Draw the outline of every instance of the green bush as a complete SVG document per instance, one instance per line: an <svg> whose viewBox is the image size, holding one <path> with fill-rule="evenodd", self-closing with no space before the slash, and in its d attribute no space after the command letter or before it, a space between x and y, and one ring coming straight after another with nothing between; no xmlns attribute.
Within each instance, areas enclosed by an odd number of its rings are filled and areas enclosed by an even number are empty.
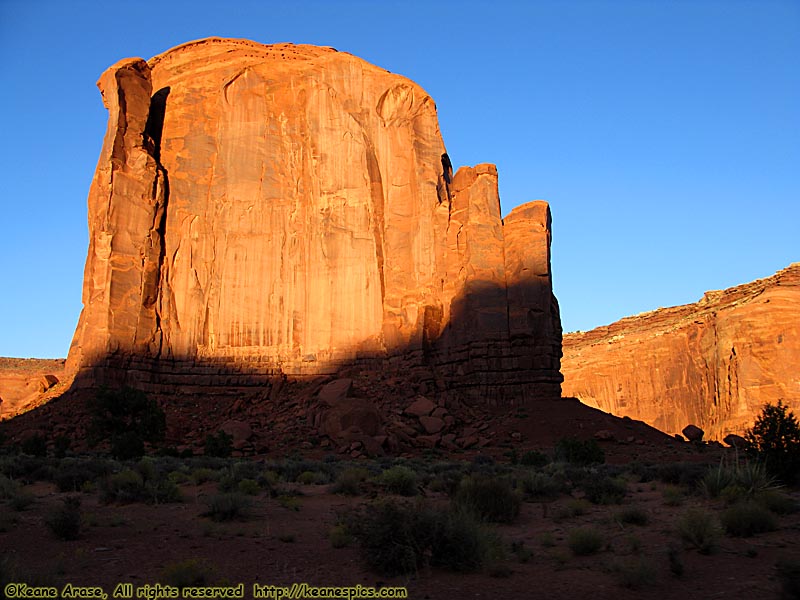
<svg viewBox="0 0 800 600"><path fill-rule="evenodd" d="M520 481L520 487L527 501L528 500L550 500L558 497L565 489L564 483L554 476L538 472L526 474Z"/></svg>
<svg viewBox="0 0 800 600"><path fill-rule="evenodd" d="M573 499L575 498L569 500L564 504L556 508L553 515L554 520L561 521L586 514L591 507L591 504L587 501L583 499Z"/></svg>
<svg viewBox="0 0 800 600"><path fill-rule="evenodd" d="M213 521L228 521L247 518L252 503L249 497L239 493L224 493L217 494L209 498L208 503L209 508L205 515L210 517Z"/></svg>
<svg viewBox="0 0 800 600"><path fill-rule="evenodd" d="M691 508L682 514L677 523L677 530L679 535L684 542L695 548L704 554L711 554L716 548L721 531L715 517L705 509L697 508Z"/></svg>
<svg viewBox="0 0 800 600"><path fill-rule="evenodd" d="M720 520L726 532L730 535L737 537L750 537L756 534L776 530L778 523L774 515L764 507L754 502L743 502L728 508L721 513Z"/></svg>
<svg viewBox="0 0 800 600"><path fill-rule="evenodd" d="M762 506L775 514L782 515L792 514L798 511L799 505L793 498L778 490L767 490L759 493L754 496L754 500Z"/></svg>
<svg viewBox="0 0 800 600"><path fill-rule="evenodd" d="M519 460L519 464L532 467L539 468L547 465L550 461L549 457L544 453L534 450L526 451Z"/></svg>
<svg viewBox="0 0 800 600"><path fill-rule="evenodd" d="M569 549L577 556L581 556L595 554L604 546L604 538L601 532L594 528L590 527L580 527L569 532L567 542Z"/></svg>
<svg viewBox="0 0 800 600"><path fill-rule="evenodd" d="M22 511L28 508L35 500L35 496L30 492L23 490L18 490L10 499L10 505L14 511Z"/></svg>
<svg viewBox="0 0 800 600"><path fill-rule="evenodd" d="M213 572L208 566L196 559L189 559L183 561L166 565L162 571L159 578L159 582L165 585L176 587L181 590L187 587L200 587L207 586L212 583Z"/></svg>
<svg viewBox="0 0 800 600"><path fill-rule="evenodd" d="M78 538L80 533L82 518L80 506L80 498L73 496L64 499L63 504L48 515L45 521L47 526L54 535L63 540L74 540Z"/></svg>
<svg viewBox="0 0 800 600"><path fill-rule="evenodd" d="M593 464L605 463L605 454L598 444L594 439L583 440L579 440L575 438L563 438L556 443L554 450L556 459L577 465L582 465L587 466Z"/></svg>
<svg viewBox="0 0 800 600"><path fill-rule="evenodd" d="M391 501L385 501L370 504L361 512L352 514L350 528L358 541L365 560L369 568L381 574L389 576L414 573L427 564L461 572L476 571L488 560L492 544L492 538L472 513L461 510L430 510L419 504L403 504Z"/></svg>
<svg viewBox="0 0 800 600"><path fill-rule="evenodd" d="M417 494L417 474L412 470L406 467L398 465L390 468L383 472L378 478L378 482L384 486L388 492L403 496L413 496Z"/></svg>
<svg viewBox="0 0 800 600"><path fill-rule="evenodd" d="M239 482L237 487L239 492L246 495L255 496L261 492L261 488L258 483L254 480L250 479L244 479Z"/></svg>
<svg viewBox="0 0 800 600"><path fill-rule="evenodd" d="M519 495L506 480L495 478L465 477L460 483L452 500L455 506L466 510L487 521L492 522L510 523L516 518L520 510L521 500Z"/></svg>
<svg viewBox="0 0 800 600"><path fill-rule="evenodd" d="M147 496L143 478L140 473L132 469L128 468L107 477L101 485L101 493L103 501L107 503L114 502L128 503L142 501Z"/></svg>
<svg viewBox="0 0 800 600"><path fill-rule="evenodd" d="M204 443L204 451L206 456L209 456L223 458L227 458L231 456L233 449L233 437L220 429L215 435L209 434L206 437Z"/></svg>
<svg viewBox="0 0 800 600"><path fill-rule="evenodd" d="M745 433L746 447L747 452L766 464L767 469L787 483L795 481L800 470L800 425L792 411L779 400L777 405L765 404L751 429Z"/></svg>
<svg viewBox="0 0 800 600"><path fill-rule="evenodd" d="M590 472L578 484L578 488L584 492L587 499L594 504L618 504L624 499L627 493L627 485L625 481L619 478L612 478L600 472Z"/></svg>
<svg viewBox="0 0 800 600"><path fill-rule="evenodd" d="M350 545L353 541L353 537L348 527L344 524L336 524L329 532L329 539L333 548L342 548Z"/></svg>
<svg viewBox="0 0 800 600"><path fill-rule="evenodd" d="M361 494L362 490L362 484L369 476L369 472L363 468L347 468L338 474L332 489L333 493L349 496L357 496Z"/></svg>
<svg viewBox="0 0 800 600"><path fill-rule="evenodd" d="M680 487L672 485L666 485L662 491L662 497L665 505L674 507L682 505L685 499L685 495L683 490Z"/></svg>
<svg viewBox="0 0 800 600"><path fill-rule="evenodd" d="M637 557L617 564L615 568L620 585L626 588L636 590L655 585L657 572L656 568L650 560L644 557Z"/></svg>

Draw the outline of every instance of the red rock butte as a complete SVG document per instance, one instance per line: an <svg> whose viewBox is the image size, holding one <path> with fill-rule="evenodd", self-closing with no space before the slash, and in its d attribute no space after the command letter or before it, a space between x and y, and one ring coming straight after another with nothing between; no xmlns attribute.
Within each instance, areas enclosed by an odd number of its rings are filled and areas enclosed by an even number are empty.
<svg viewBox="0 0 800 600"><path fill-rule="evenodd" d="M739 434L751 426L765 404L781 401L796 413L800 412L800 318L800 263L795 263L770 277L724 290L707 292L699 302L636 315L588 332L567 334L564 338L564 391L589 405L614 414L643 420L664 432L679 433L688 423L701 427L708 438L721 440L729 433Z"/></svg>
<svg viewBox="0 0 800 600"><path fill-rule="evenodd" d="M158 393L225 393L250 389L276 377L308 377L354 369L389 370L427 383L432 392L496 405L560 396L561 325L551 282L550 258L551 220L546 202L525 203L501 219L496 167L488 163L453 171L440 134L434 101L418 84L335 49L292 44L264 45L244 40L212 38L181 45L147 61L137 58L121 60L103 73L98 83L110 120L88 199L90 242L84 277L83 308L67 361L67 371L79 387L121 383Z"/></svg>

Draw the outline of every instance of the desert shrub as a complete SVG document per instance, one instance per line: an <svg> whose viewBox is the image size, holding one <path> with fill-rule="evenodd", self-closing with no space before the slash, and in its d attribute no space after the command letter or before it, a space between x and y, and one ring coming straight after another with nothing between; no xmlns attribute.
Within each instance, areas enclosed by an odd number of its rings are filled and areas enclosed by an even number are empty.
<svg viewBox="0 0 800 600"><path fill-rule="evenodd" d="M92 416L91 439L96 443L106 439L110 439L112 455L122 460L133 458L144 454L144 442L155 443L163 441L166 428L166 419L165 414L156 401L149 398L141 391L127 387L118 389L101 388L89 405L89 409Z"/></svg>
<svg viewBox="0 0 800 600"><path fill-rule="evenodd" d="M601 532L592 527L580 527L569 532L567 540L568 548L577 556L591 555L596 553L604 546L604 538Z"/></svg>
<svg viewBox="0 0 800 600"><path fill-rule="evenodd" d="M220 478L220 472L209 468L200 467L192 470L189 476L194 485L200 485L209 481L214 481Z"/></svg>
<svg viewBox="0 0 800 600"><path fill-rule="evenodd" d="M277 496L278 504L282 507L288 510L300 511L302 505L299 499L295 495L287 494L281 494Z"/></svg>
<svg viewBox="0 0 800 600"><path fill-rule="evenodd" d="M615 519L618 523L642 526L649 524L649 513L640 507L634 506L629 506L622 509L615 514Z"/></svg>
<svg viewBox="0 0 800 600"><path fill-rule="evenodd" d="M350 545L353 541L353 537L349 529L346 524L340 523L331 528L329 532L329 539L333 548L342 548Z"/></svg>
<svg viewBox="0 0 800 600"><path fill-rule="evenodd" d="M188 587L199 587L206 586L212 583L213 577L213 572L211 568L196 559L189 559L182 561L166 565L162 571L159 578L159 582L163 584L181 589Z"/></svg>
<svg viewBox="0 0 800 600"><path fill-rule="evenodd" d="M321 473L313 471L303 471L297 478L296 482L306 485L313 485L318 484L327 483L327 478Z"/></svg>
<svg viewBox="0 0 800 600"><path fill-rule="evenodd" d="M352 528L357 539L365 561L369 568L381 574L391 576L416 572L424 564L426 552L432 542L433 528L427 512L420 507L413 507L392 502L379 502L368 506L362 514L352 520Z"/></svg>
<svg viewBox="0 0 800 600"><path fill-rule="evenodd" d="M674 462L670 463L660 464L652 467L655 471L655 477L663 483L693 487L706 474L707 470L705 464L697 463Z"/></svg>
<svg viewBox="0 0 800 600"><path fill-rule="evenodd" d="M594 439L583 440L579 440L575 438L562 438L555 445L554 452L556 459L578 465L587 465L605 463L605 454L598 444Z"/></svg>
<svg viewBox="0 0 800 600"><path fill-rule="evenodd" d="M795 513L800 507L796 501L786 494L778 490L766 490L754 495L753 500L768 510L779 515L783 515Z"/></svg>
<svg viewBox="0 0 800 600"><path fill-rule="evenodd" d="M457 510L437 511L433 513L432 518L434 522L434 532L431 548L431 565L459 572L472 572L480 569L486 560L491 548L495 541L486 529L470 511Z"/></svg>
<svg viewBox="0 0 800 600"><path fill-rule="evenodd" d="M41 434L36 434L26 438L21 444L21 449L24 454L39 457L44 457L47 453L47 447L45 438Z"/></svg>
<svg viewBox="0 0 800 600"><path fill-rule="evenodd" d="M498 478L465 477L460 483L452 499L454 506L466 510L487 521L510 523L516 518L520 510L521 501L520 496L511 486L508 481Z"/></svg>
<svg viewBox="0 0 800 600"><path fill-rule="evenodd" d="M756 534L775 530L777 526L777 520L771 512L762 506L754 502L749 501L737 504L726 509L720 515L721 522L727 534L737 537L750 537Z"/></svg>
<svg viewBox="0 0 800 600"><path fill-rule="evenodd" d="M682 505L685 499L685 495L683 490L680 487L672 485L666 485L662 491L662 496L664 503L668 506L672 506L674 507Z"/></svg>
<svg viewBox="0 0 800 600"><path fill-rule="evenodd" d="M352 467L344 470L338 475L332 489L333 493L351 496L357 496L361 494L362 483L369 477L369 471L363 468Z"/></svg>
<svg viewBox="0 0 800 600"><path fill-rule="evenodd" d="M261 488L255 480L251 479L244 479L239 482L237 487L239 492L243 494L253 496L257 495L261 492Z"/></svg>
<svg viewBox="0 0 800 600"><path fill-rule="evenodd" d="M737 461L732 464L727 464L722 460L718 466L709 468L699 484L700 492L710 498L721 498L730 504L734 503L744 498L750 498L761 492L776 489L776 482L766 469L764 464L753 461Z"/></svg>
<svg viewBox="0 0 800 600"><path fill-rule="evenodd" d="M248 515L252 503L249 497L239 493L221 493L210 497L208 500L208 511L204 514L215 521L229 521L241 519L245 519Z"/></svg>
<svg viewBox="0 0 800 600"><path fill-rule="evenodd" d="M752 427L745 434L745 447L747 452L766 464L766 468L772 473L788 483L795 481L800 470L800 424L791 410L779 400L776 405L766 403Z"/></svg>
<svg viewBox="0 0 800 600"><path fill-rule="evenodd" d="M519 464L532 467L539 468L544 466L550 462L549 456L539 451L533 450L525 452L519 460Z"/></svg>
<svg viewBox="0 0 800 600"><path fill-rule="evenodd" d="M589 502L583 499L574 499L574 498L567 501L562 505L556 508L553 515L554 520L561 521L583 515L587 513L591 506Z"/></svg>
<svg viewBox="0 0 800 600"><path fill-rule="evenodd" d="M80 491L86 482L94 481L99 475L88 464L75 462L69 462L60 466L55 476L54 481L60 492L73 492Z"/></svg>
<svg viewBox="0 0 800 600"><path fill-rule="evenodd" d="M616 504L621 502L625 497L627 493L627 485L625 481L619 478L613 478L599 472L588 473L577 485L585 493L586 499L595 504Z"/></svg>
<svg viewBox="0 0 800 600"><path fill-rule="evenodd" d="M147 502L158 504L165 503L171 503L182 502L183 498L180 489L176 483L168 477L160 476L158 478L145 482L145 486Z"/></svg>
<svg viewBox="0 0 800 600"><path fill-rule="evenodd" d="M555 476L544 473L537 472L533 472L522 477L519 483L526 500L547 500L557 498L565 489L565 483Z"/></svg>
<svg viewBox="0 0 800 600"><path fill-rule="evenodd" d="M147 497L147 492L143 478L141 474L133 469L127 468L106 478L101 485L101 496L103 501L107 503L114 502L128 503L142 501Z"/></svg>
<svg viewBox="0 0 800 600"><path fill-rule="evenodd" d="M419 504L404 504L388 501L371 504L361 512L351 516L351 528L360 546L362 553L369 568L384 575L396 575L413 573L426 564L462 572L475 571L483 565L489 556L492 543L492 538L472 513L462 510L430 510Z"/></svg>
<svg viewBox="0 0 800 600"><path fill-rule="evenodd" d="M220 429L216 434L208 434L204 441L204 453L208 456L223 458L227 458L231 456L233 449L233 437Z"/></svg>
<svg viewBox="0 0 800 600"><path fill-rule="evenodd" d="M639 557L634 559L630 559L617 563L614 567L620 585L626 588L634 590L638 590L655 584L657 572L654 564L647 557Z"/></svg>
<svg viewBox="0 0 800 600"><path fill-rule="evenodd" d="M717 543L721 532L720 527L714 515L702 508L691 508L684 512L677 521L677 531L681 539L686 543L695 548L703 554L710 554L716 549Z"/></svg>
<svg viewBox="0 0 800 600"><path fill-rule="evenodd" d="M390 468L383 472L378 478L378 482L384 486L388 492L403 496L413 496L417 494L417 474L412 470L404 466L398 465Z"/></svg>
<svg viewBox="0 0 800 600"><path fill-rule="evenodd" d="M80 506L80 498L75 496L64 498L62 505L50 513L45 520L46 525L55 536L63 540L74 540L78 538L80 533L82 518Z"/></svg>

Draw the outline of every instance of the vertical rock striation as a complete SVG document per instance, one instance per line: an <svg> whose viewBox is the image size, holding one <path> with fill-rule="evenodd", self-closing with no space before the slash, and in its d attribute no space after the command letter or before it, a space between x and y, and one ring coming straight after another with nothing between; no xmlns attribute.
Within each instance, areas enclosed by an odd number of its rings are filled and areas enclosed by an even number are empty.
<svg viewBox="0 0 800 600"><path fill-rule="evenodd" d="M560 322L549 273L550 216L546 202L530 202L501 220L496 167L486 164L453 172L439 130L434 101L415 83L334 49L285 44L266 46L242 40L212 38L182 45L148 61L124 59L105 72L98 83L109 112L109 125L89 198L90 245L84 278L83 309L67 362L81 386L120 381L151 390L219 391L224 387L258 385L262 379L280 375L301 377L329 373L351 366L421 373L439 388L499 402L560 395Z"/></svg>

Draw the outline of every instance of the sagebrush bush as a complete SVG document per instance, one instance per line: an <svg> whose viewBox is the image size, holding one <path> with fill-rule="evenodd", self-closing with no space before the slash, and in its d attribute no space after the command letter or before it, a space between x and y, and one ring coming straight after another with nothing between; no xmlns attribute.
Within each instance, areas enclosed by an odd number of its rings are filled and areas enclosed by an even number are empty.
<svg viewBox="0 0 800 600"><path fill-rule="evenodd" d="M215 521L227 521L245 519L249 516L249 511L252 505L250 498L240 493L222 493L211 496L208 500L208 511L204 514Z"/></svg>
<svg viewBox="0 0 800 600"><path fill-rule="evenodd" d="M730 535L737 537L750 537L756 534L775 530L778 525L776 517L768 510L755 502L749 501L739 503L724 510L720 516L720 520L726 532Z"/></svg>
<svg viewBox="0 0 800 600"><path fill-rule="evenodd" d="M50 512L45 521L47 526L54 535L63 540L74 540L79 537L82 523L82 515L80 507L81 502L79 497L72 496L63 499L62 505Z"/></svg>
<svg viewBox="0 0 800 600"><path fill-rule="evenodd" d="M190 559L166 565L163 569L159 578L159 582L165 585L175 587L181 590L187 587L198 587L207 586L212 583L213 577L213 570L206 564L196 559Z"/></svg>
<svg viewBox="0 0 800 600"><path fill-rule="evenodd" d="M580 527L569 532L567 540L568 548L577 556L591 555L597 553L603 546L605 542L603 535L600 531L592 527Z"/></svg>
<svg viewBox="0 0 800 600"><path fill-rule="evenodd" d="M691 508L683 513L677 522L677 531L682 540L699 551L704 554L712 553L716 548L721 531L720 527L715 516L706 510L701 508Z"/></svg>
<svg viewBox="0 0 800 600"><path fill-rule="evenodd" d="M418 484L417 475L413 470L401 465L397 465L388 469L381 474L378 479L379 483L383 485L388 492L403 496L413 496L417 494L418 490L417 486Z"/></svg>
<svg viewBox="0 0 800 600"><path fill-rule="evenodd" d="M565 483L553 475L539 472L533 472L522 477L520 481L520 487L527 501L528 500L548 500L556 498L565 490Z"/></svg>
<svg viewBox="0 0 800 600"><path fill-rule="evenodd" d="M554 520L560 521L572 518L586 514L591 509L591 504L584 499L575 499L573 498L568 500L562 505L557 507L554 512L553 515Z"/></svg>
<svg viewBox="0 0 800 600"><path fill-rule="evenodd" d="M432 510L419 503L412 504L384 501L368 505L363 512L352 515L350 528L357 539L366 563L373 570L384 575L396 575L414 573L427 564L457 571L467 572L479 569L487 559L492 546L492 537L472 513L461 510Z"/></svg>
<svg viewBox="0 0 800 600"><path fill-rule="evenodd" d="M335 493L350 496L357 496L361 494L362 490L362 484L369 476L369 471L363 468L348 468L339 473L333 486L332 491Z"/></svg>
<svg viewBox="0 0 800 600"><path fill-rule="evenodd" d="M634 559L629 559L616 564L614 570L616 571L620 585L626 588L636 590L655 585L656 581L657 569L650 559L643 557L639 557Z"/></svg>
<svg viewBox="0 0 800 600"><path fill-rule="evenodd" d="M587 474L583 479L579 481L578 486L585 494L586 498L594 504L618 504L624 499L627 493L627 484L622 478L613 478L599 472L593 472Z"/></svg>
<svg viewBox="0 0 800 600"><path fill-rule="evenodd" d="M556 443L554 450L556 459L577 465L586 465L605 463L605 454L598 444L594 439L580 440L573 438L563 438Z"/></svg>
<svg viewBox="0 0 800 600"><path fill-rule="evenodd" d="M483 519L490 522L510 523L516 518L520 511L521 499L517 491L513 489L508 481L498 478L468 477L462 479L452 499L454 506L471 512Z"/></svg>
<svg viewBox="0 0 800 600"><path fill-rule="evenodd" d="M539 468L545 466L550 462L550 458L545 454L539 451L533 450L525 452L519 460L519 464Z"/></svg>

